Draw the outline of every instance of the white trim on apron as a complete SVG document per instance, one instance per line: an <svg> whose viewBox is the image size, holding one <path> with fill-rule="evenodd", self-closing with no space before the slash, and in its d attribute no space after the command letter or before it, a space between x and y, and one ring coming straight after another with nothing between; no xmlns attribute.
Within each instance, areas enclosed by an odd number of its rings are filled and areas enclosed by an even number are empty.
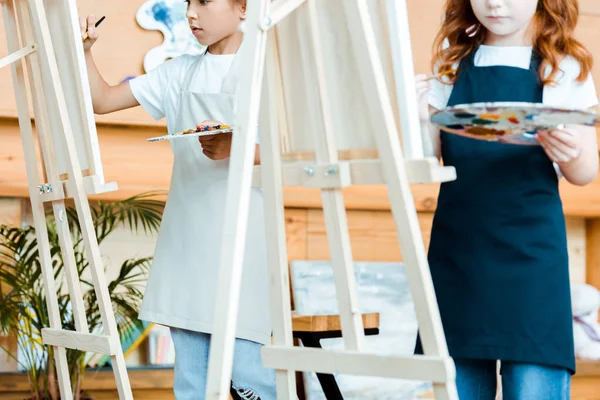
<svg viewBox="0 0 600 400"><path fill-rule="evenodd" d="M213 161L204 155L197 138L171 140L174 157L174 161L171 184L155 251L154 258L139 318L164 325L211 334L213 329L216 293L218 286L218 273L227 188L229 160ZM250 212L236 337L265 344L270 343L271 332L268 276L262 191L253 187L251 195ZM204 58L200 55L186 75L180 97L179 116L176 123L176 132L192 128L204 120L214 120L232 125L235 117L235 93L240 58L236 56L219 94L199 93L189 90Z"/></svg>

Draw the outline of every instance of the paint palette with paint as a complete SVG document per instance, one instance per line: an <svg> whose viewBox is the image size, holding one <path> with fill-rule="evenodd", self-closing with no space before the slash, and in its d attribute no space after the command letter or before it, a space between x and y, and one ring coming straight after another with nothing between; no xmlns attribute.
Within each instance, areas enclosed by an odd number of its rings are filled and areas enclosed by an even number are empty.
<svg viewBox="0 0 600 400"><path fill-rule="evenodd" d="M168 140L172 140L182 138L186 138L204 136L209 136L224 133L228 133L233 131L232 127L228 125L218 125L211 127L206 127L203 129L189 129L185 131L173 134L166 135L147 139L148 142L154 142Z"/></svg>
<svg viewBox="0 0 600 400"><path fill-rule="evenodd" d="M569 109L550 107L537 103L495 102L497 103L481 103L465 104L448 107L435 113L431 118L431 122L445 132L480 140L495 141L506 143L528 145L538 145L534 135L540 130L556 129L562 126L572 124L592 126L600 125L600 120L598 114L585 110Z"/></svg>

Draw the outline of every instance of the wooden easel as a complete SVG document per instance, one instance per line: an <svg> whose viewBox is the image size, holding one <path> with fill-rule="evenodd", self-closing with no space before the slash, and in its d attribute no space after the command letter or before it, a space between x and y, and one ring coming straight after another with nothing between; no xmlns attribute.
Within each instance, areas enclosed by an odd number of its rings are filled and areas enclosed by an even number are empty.
<svg viewBox="0 0 600 400"><path fill-rule="evenodd" d="M39 249L50 324L42 333L43 343L53 347L61 398L67 400L73 399L66 354L67 348L111 355L119 395L120 399L133 399L123 355L87 196L118 189L116 184L104 182L84 56L75 0L67 0L49 3L42 0L0 0L10 55L0 60L0 67L11 65L20 128L26 165L31 203ZM102 320L104 333L100 335L89 332L65 206L67 197L74 200ZM44 209L45 202L51 202L65 266L65 273L71 299L76 331L62 329ZM36 146L29 108L28 87L31 95L40 151L40 163L36 156Z"/></svg>
<svg viewBox="0 0 600 400"><path fill-rule="evenodd" d="M337 7L344 17L355 59L345 59L346 63L357 63L363 91L367 113L377 124L371 132L376 148L339 149L340 130L333 121L342 122L332 110L334 97L330 97L326 71L331 53L324 50L321 30L326 26L317 8L329 0L248 0L247 18L243 25L245 68L238 87L237 116L230 163L229 182L220 270L219 296L216 307L216 326L211 339L207 399L226 399L229 391L250 191L253 179L252 168L259 116L267 116L261 123L261 170L254 178L254 184L264 188L270 274L273 329L273 344L263 349L263 364L276 370L278 399L295 399L294 371L308 371L410 379L433 382L436 399L457 399L454 364L448 353L411 191L410 184L450 181L456 178L454 169L440 166L437 159L423 156L414 81L413 63L405 0L378 1L388 16L389 45L393 60L393 73L399 107L397 116L401 123L405 158L402 153L394 111L367 0L337 0ZM393 214L410 284L425 352L424 356L391 356L363 353L364 332L358 303L347 222L341 189L347 185L387 184ZM320 188L338 299L345 351L331 351L293 347L282 189L284 185ZM296 111L285 107L290 95L282 87L282 69L287 61L277 44L278 28L286 17L299 12L305 13L301 25L309 30L312 52L300 54L293 64L300 64L297 74L312 68L317 82L303 82L306 90L316 92L319 108L299 117L318 122L318 128L307 132L291 132L288 116ZM312 157L303 157L307 150L290 148L295 135L313 139ZM265 96L261 115L261 98L265 66L267 74ZM308 161L282 165L282 148L287 159Z"/></svg>

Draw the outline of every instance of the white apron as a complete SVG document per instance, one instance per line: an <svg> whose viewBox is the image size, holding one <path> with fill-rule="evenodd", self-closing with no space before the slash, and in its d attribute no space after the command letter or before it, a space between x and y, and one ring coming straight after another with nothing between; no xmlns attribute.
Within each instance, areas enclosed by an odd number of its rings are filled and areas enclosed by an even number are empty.
<svg viewBox="0 0 600 400"><path fill-rule="evenodd" d="M214 161L205 156L196 137L179 139L171 141L174 154L174 162L169 193L161 225L152 265L139 318L168 326L212 334L214 324L215 301L217 292L222 233L225 211L229 160ZM236 337L265 344L269 343L271 334L268 275L262 190L253 188L251 198ZM179 116L176 123L176 133L193 127L205 120L215 120L231 125L235 116L235 92L240 58L236 56L219 94L199 93L188 91L205 57L199 56L186 75L180 97Z"/></svg>

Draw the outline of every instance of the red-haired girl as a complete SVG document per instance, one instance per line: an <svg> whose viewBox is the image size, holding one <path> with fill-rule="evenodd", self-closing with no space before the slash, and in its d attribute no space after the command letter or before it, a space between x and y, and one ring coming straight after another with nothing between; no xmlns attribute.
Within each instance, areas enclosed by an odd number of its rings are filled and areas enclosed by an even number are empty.
<svg viewBox="0 0 600 400"><path fill-rule="evenodd" d="M501 361L503 399L569 399L570 377L575 368L566 231L558 184L561 176L574 185L587 185L598 175L598 147L595 129L588 127L567 125L565 129L539 132L536 137L541 146L522 146L476 140L440 132L429 125L432 148L445 164L456 167L457 181L442 184L432 229L429 262L448 346L457 368L457 384L460 400L494 399L496 391L496 362ZM422 120L428 120L430 113L448 106L467 103L507 101L541 103L551 106L586 109L599 103L591 76L592 56L573 36L578 18L577 0L446 0L444 23L437 37L433 62L436 73L458 68L456 73L430 84L423 75L416 78ZM418 340L416 352L423 351Z"/></svg>

